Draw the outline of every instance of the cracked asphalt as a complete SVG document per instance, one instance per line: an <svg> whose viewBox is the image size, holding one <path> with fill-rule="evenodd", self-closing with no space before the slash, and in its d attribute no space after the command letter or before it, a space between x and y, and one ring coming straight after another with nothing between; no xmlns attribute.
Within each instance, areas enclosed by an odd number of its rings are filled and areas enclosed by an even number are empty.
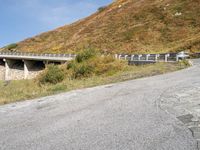
<svg viewBox="0 0 200 150"><path fill-rule="evenodd" d="M194 60L194 66L187 69L167 74L108 85L85 89L78 90L47 97L1 106L0 107L0 150L197 150L197 140L193 137L192 133L188 128L179 118L183 115L191 114L197 118L200 107L200 99L198 98L200 82L200 60Z"/></svg>

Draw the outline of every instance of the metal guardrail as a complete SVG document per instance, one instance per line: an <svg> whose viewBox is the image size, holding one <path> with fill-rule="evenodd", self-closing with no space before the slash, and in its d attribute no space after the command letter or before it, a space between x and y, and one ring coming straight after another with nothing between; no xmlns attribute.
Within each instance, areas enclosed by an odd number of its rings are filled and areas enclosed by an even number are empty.
<svg viewBox="0 0 200 150"><path fill-rule="evenodd" d="M190 58L200 58L200 53L191 53L190 56Z"/></svg>
<svg viewBox="0 0 200 150"><path fill-rule="evenodd" d="M121 54L116 54L115 57L117 59L122 59L130 61L165 61L178 61L180 57L181 58L188 57L184 52L179 52L181 53L173 53L155 54L135 54L131 55ZM66 58L73 59L78 55L74 54L47 54L49 53L43 54L32 53L24 52L2 52L4 51L0 52L0 57L13 57L28 57L40 59L40 58L51 59L64 59Z"/></svg>
<svg viewBox="0 0 200 150"><path fill-rule="evenodd" d="M152 61L157 62L161 61L168 62L174 62L179 60L180 59L184 59L190 56L186 54L188 53L181 52L179 53L171 53L155 54L134 54L130 55L122 54L116 54L115 57L117 59L119 59L131 61L147 61L145 62Z"/></svg>
<svg viewBox="0 0 200 150"><path fill-rule="evenodd" d="M74 54L38 54L34 53L20 52L0 52L0 57L1 55L4 56L6 55L11 56L25 56L29 57L27 56L31 57L29 56L36 57L49 57L64 58L74 58L77 56Z"/></svg>

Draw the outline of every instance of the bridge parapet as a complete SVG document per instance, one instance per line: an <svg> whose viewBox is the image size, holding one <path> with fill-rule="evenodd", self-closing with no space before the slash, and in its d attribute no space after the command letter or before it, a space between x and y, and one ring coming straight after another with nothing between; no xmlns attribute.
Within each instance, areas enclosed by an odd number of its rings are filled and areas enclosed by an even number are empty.
<svg viewBox="0 0 200 150"><path fill-rule="evenodd" d="M43 60L58 61L66 61L74 59L77 56L74 54L38 54L34 53L20 52L0 52L0 58L4 58L5 60L5 58L20 59L36 60Z"/></svg>

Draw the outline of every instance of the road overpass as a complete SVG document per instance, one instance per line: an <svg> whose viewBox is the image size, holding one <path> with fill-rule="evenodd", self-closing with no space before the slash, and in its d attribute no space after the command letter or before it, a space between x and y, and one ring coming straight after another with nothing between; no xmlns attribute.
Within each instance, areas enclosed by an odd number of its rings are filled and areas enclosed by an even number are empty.
<svg viewBox="0 0 200 150"><path fill-rule="evenodd" d="M3 80L8 80L27 79L34 78L37 74L45 68L46 64L53 63L57 63L59 64L64 63L73 59L77 56L76 55L68 54L36 54L32 53L14 52L0 52L0 72L1 70L0 79Z"/></svg>

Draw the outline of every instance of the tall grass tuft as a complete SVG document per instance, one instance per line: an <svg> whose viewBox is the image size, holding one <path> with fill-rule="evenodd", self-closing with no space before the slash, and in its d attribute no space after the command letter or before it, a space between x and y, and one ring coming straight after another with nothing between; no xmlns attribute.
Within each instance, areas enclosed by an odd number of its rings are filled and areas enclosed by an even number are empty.
<svg viewBox="0 0 200 150"><path fill-rule="evenodd" d="M63 81L65 77L64 71L62 69L55 65L51 64L52 65L49 65L45 71L39 76L39 83L44 84L48 83L52 84L56 84Z"/></svg>
<svg viewBox="0 0 200 150"><path fill-rule="evenodd" d="M126 65L121 61L115 59L111 56L103 56L99 53L96 51L92 49L86 49L78 54L76 59L75 60L70 62L67 66L68 71L73 73L71 77L75 79L78 78L82 78L89 77L95 75L97 76L102 75L106 75L113 74L118 71L123 69Z"/></svg>

